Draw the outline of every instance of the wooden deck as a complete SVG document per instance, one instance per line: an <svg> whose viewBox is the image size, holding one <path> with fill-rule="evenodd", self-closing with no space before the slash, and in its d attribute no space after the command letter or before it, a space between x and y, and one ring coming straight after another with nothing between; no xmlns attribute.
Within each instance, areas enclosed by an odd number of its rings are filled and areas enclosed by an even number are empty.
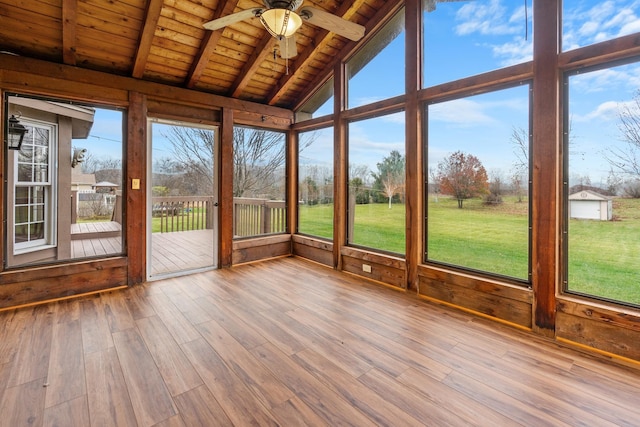
<svg viewBox="0 0 640 427"><path fill-rule="evenodd" d="M160 276L171 273L210 267L214 265L214 255L213 248L214 240L213 229L164 233L153 233L151 247L151 276ZM97 237L77 239L71 241L73 258L81 258L123 253L121 237Z"/></svg>
<svg viewBox="0 0 640 427"><path fill-rule="evenodd" d="M170 273L210 267L214 266L214 237L213 230L209 229L207 230L201 230L185 231L166 233L152 233L151 253L152 257L151 264L151 276L161 275Z"/></svg>
<svg viewBox="0 0 640 427"><path fill-rule="evenodd" d="M151 282L124 290L0 313L0 426L9 426L287 426L639 426L640 369L615 363L599 356L590 355L491 321L437 305L406 294L293 257Z"/></svg>

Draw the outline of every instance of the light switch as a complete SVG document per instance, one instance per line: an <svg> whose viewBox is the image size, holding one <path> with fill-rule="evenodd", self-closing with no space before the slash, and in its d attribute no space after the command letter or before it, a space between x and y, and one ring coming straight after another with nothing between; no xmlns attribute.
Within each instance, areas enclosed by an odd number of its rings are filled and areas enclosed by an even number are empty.
<svg viewBox="0 0 640 427"><path fill-rule="evenodd" d="M140 179L132 179L131 189L136 190L140 189Z"/></svg>

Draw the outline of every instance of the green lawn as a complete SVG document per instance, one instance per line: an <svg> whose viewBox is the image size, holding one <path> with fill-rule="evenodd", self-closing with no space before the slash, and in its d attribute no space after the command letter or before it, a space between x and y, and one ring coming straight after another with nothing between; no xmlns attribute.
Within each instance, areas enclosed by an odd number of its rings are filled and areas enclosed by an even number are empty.
<svg viewBox="0 0 640 427"><path fill-rule="evenodd" d="M437 202L431 197L428 203L428 259L525 280L528 274L528 204L507 197L502 205L487 207L479 200L466 200L463 209L457 209L457 201L441 196ZM570 251L568 281L570 290L582 293L640 305L640 270L638 266L640 258L640 200L626 199L615 199L614 204L614 221L570 220ZM386 204L356 205L354 233L351 242L358 245L402 254L405 250L404 219L405 213L404 205L394 204L390 210ZM331 239L333 234L333 205L300 206L299 232Z"/></svg>

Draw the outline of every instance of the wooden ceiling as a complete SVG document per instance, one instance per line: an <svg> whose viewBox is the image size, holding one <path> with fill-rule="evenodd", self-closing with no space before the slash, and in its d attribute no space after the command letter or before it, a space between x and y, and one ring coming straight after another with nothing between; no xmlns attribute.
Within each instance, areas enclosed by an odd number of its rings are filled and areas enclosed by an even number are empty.
<svg viewBox="0 0 640 427"><path fill-rule="evenodd" d="M201 25L213 19L251 8L265 7L260 0L0 0L0 50L23 56L162 83L295 110L318 87L329 77L337 60L366 41L354 42L305 22L296 35L298 55L287 62L278 55L278 41L266 31L256 17L216 31L205 30ZM402 0L305 0L304 5L318 8L365 26L367 34L374 32L398 7Z"/></svg>

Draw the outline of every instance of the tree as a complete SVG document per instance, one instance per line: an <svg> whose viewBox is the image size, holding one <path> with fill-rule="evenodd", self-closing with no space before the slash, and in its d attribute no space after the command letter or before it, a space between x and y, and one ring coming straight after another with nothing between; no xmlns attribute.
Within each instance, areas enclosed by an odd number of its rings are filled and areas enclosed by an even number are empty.
<svg viewBox="0 0 640 427"><path fill-rule="evenodd" d="M622 139L626 144L626 148L612 147L607 148L604 156L610 165L622 173L636 178L640 177L640 89L634 96L632 101L621 106L618 113L619 121L618 127L622 135Z"/></svg>
<svg viewBox="0 0 640 427"><path fill-rule="evenodd" d="M472 155L457 151L441 161L438 165L438 180L442 193L452 195L458 202L458 208L462 208L464 200L482 195L488 193L488 180L487 173L485 169L478 158Z"/></svg>
<svg viewBox="0 0 640 427"><path fill-rule="evenodd" d="M277 184L278 171L284 168L286 155L284 134L277 132L241 127L234 127L234 197L254 197L272 193Z"/></svg>
<svg viewBox="0 0 640 427"><path fill-rule="evenodd" d="M382 162L377 163L378 173L372 173L375 180L375 187L382 191L382 192L388 199L388 205L390 210L391 208L392 198L404 187L405 181L405 157L396 150L392 150L389 156L383 158Z"/></svg>

